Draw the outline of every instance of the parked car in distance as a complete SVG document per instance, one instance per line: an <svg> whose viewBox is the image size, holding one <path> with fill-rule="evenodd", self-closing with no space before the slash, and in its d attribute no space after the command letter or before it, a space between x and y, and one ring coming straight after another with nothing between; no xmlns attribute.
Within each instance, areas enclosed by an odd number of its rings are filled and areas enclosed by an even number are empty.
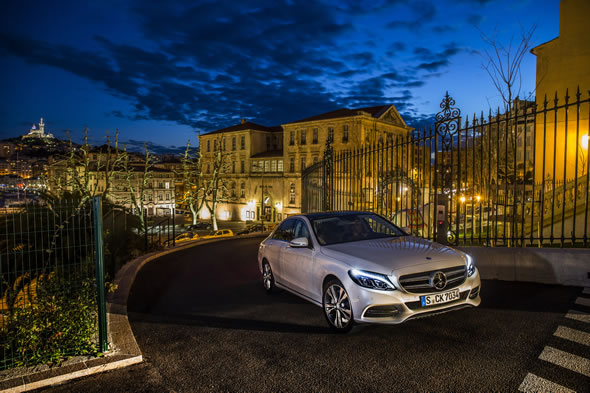
<svg viewBox="0 0 590 393"><path fill-rule="evenodd" d="M176 244L192 240L196 240L200 239L199 235L191 231L181 233L177 235L176 234L175 241ZM173 243L172 240L167 240L164 244L169 245Z"/></svg>
<svg viewBox="0 0 590 393"><path fill-rule="evenodd" d="M201 239L209 239L214 238L229 237L234 236L234 234L232 230L228 229L220 229L222 230L213 231L211 232L207 235L202 236Z"/></svg>
<svg viewBox="0 0 590 393"><path fill-rule="evenodd" d="M250 233L255 232L261 232L264 230L262 224L252 224L254 225L250 225L244 229L238 232L237 231L237 235L241 235Z"/></svg>
<svg viewBox="0 0 590 393"><path fill-rule="evenodd" d="M197 222L196 224L192 224L187 227L189 231L190 230L208 230L212 229L212 227L211 223L205 222Z"/></svg>
<svg viewBox="0 0 590 393"><path fill-rule="evenodd" d="M337 332L349 332L355 324L365 323L398 324L410 319L428 316L467 307L476 307L481 303L480 292L481 283L478 271L469 255L461 251L408 234L381 216L370 212L330 212L291 216L282 222L259 246L258 262L265 290L270 294L278 286L321 307L329 326Z"/></svg>

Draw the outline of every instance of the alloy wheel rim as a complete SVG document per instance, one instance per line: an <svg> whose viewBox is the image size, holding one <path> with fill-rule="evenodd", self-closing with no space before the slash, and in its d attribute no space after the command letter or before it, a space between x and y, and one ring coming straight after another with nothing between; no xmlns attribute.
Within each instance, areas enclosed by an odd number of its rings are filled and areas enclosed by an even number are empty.
<svg viewBox="0 0 590 393"><path fill-rule="evenodd" d="M268 291L271 287L272 283L272 272L268 263L267 262L264 266L263 273L263 280L264 286Z"/></svg>
<svg viewBox="0 0 590 393"><path fill-rule="evenodd" d="M324 295L324 309L330 323L337 328L344 328L349 324L352 316L350 301L344 288L336 284L332 284L326 291Z"/></svg>

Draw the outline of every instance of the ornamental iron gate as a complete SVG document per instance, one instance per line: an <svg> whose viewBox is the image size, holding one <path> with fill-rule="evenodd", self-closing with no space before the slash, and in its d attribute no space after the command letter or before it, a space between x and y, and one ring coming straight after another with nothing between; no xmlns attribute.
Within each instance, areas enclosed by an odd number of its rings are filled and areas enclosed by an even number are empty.
<svg viewBox="0 0 590 393"><path fill-rule="evenodd" d="M415 235L456 245L519 246L563 246L590 247L589 199L590 187L589 179L590 165L588 146L590 91L583 95L578 87L574 101L567 90L564 97L554 96L550 103L546 96L541 102L516 100L502 113L498 110L463 120L453 98L446 94L441 103L441 111L435 117L434 127L414 131L406 135L377 135L375 143L333 152L331 141L327 141L323 160L306 169L302 175L302 212L355 210L372 211L387 217L399 226L409 228Z"/></svg>

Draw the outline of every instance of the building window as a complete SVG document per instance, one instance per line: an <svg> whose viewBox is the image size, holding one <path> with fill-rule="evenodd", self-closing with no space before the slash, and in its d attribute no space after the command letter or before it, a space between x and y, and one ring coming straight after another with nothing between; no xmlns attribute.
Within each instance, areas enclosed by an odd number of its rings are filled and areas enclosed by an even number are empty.
<svg viewBox="0 0 590 393"><path fill-rule="evenodd" d="M169 189L171 187L169 185L171 184L169 182L165 182L165 189Z"/></svg>
<svg viewBox="0 0 590 393"><path fill-rule="evenodd" d="M245 198L245 184L243 181L240 185L240 196L241 198Z"/></svg>
<svg viewBox="0 0 590 393"><path fill-rule="evenodd" d="M313 164L316 164L318 161L318 156L314 156L313 159Z"/></svg>
<svg viewBox="0 0 590 393"><path fill-rule="evenodd" d="M232 181L231 184L231 196L235 198L236 196L236 183Z"/></svg>
<svg viewBox="0 0 590 393"><path fill-rule="evenodd" d="M271 150L271 138L270 136L266 136L266 150L269 151Z"/></svg>
<svg viewBox="0 0 590 393"><path fill-rule="evenodd" d="M236 136L232 137L232 151L235 151L236 149L236 137L234 137Z"/></svg>
<svg viewBox="0 0 590 393"><path fill-rule="evenodd" d="M334 129L333 127L329 127L328 130L328 138L332 143L334 140Z"/></svg>
<svg viewBox="0 0 590 393"><path fill-rule="evenodd" d="M213 146L215 152L216 150L217 152L217 140L214 140L214 148Z"/></svg>
<svg viewBox="0 0 590 393"><path fill-rule="evenodd" d="M210 140L207 140L207 152L210 152Z"/></svg>
<svg viewBox="0 0 590 393"><path fill-rule="evenodd" d="M273 150L278 150L277 136L275 135L274 134L272 138L273 144Z"/></svg>
<svg viewBox="0 0 590 393"><path fill-rule="evenodd" d="M232 161L232 173L235 173L235 161Z"/></svg>
<svg viewBox="0 0 590 393"><path fill-rule="evenodd" d="M170 194L168 193L165 194L166 201L169 201L170 199Z"/></svg>
<svg viewBox="0 0 590 393"><path fill-rule="evenodd" d="M277 171L279 172L283 172L283 160L278 160L277 167Z"/></svg>
<svg viewBox="0 0 590 393"><path fill-rule="evenodd" d="M290 131L290 136L289 145L292 146L295 144L295 133L294 131Z"/></svg>
<svg viewBox="0 0 590 393"><path fill-rule="evenodd" d="M302 131L301 129L301 134L300 143L301 145L305 145L306 143L306 131L304 128Z"/></svg>
<svg viewBox="0 0 590 393"><path fill-rule="evenodd" d="M342 142L345 143L349 142L348 141L349 135L349 130L348 125L344 125L343 128Z"/></svg>
<svg viewBox="0 0 590 393"><path fill-rule="evenodd" d="M272 160L271 163L271 172L276 172L277 170L277 162L276 160Z"/></svg>
<svg viewBox="0 0 590 393"><path fill-rule="evenodd" d="M269 172L270 170L270 163L267 159L265 162L264 160L264 170L265 172Z"/></svg>
<svg viewBox="0 0 590 393"><path fill-rule="evenodd" d="M295 202L295 184L293 183L290 184L289 199L289 204L294 204Z"/></svg>
<svg viewBox="0 0 590 393"><path fill-rule="evenodd" d="M240 145L241 145L240 149L243 150L245 149L245 137L243 134L240 138Z"/></svg>
<svg viewBox="0 0 590 393"><path fill-rule="evenodd" d="M207 163L207 169L206 173L210 173L210 163Z"/></svg>
<svg viewBox="0 0 590 393"><path fill-rule="evenodd" d="M245 162L243 159L241 162L241 173L244 173L245 171Z"/></svg>
<svg viewBox="0 0 590 393"><path fill-rule="evenodd" d="M222 139L223 151L226 151L226 141L224 137L223 139Z"/></svg>
<svg viewBox="0 0 590 393"><path fill-rule="evenodd" d="M251 172L258 172L259 170L259 168L256 161L253 161L251 167Z"/></svg>
<svg viewBox="0 0 590 393"><path fill-rule="evenodd" d="M313 137L312 142L313 144L317 144L318 142L318 128L313 128Z"/></svg>
<svg viewBox="0 0 590 393"><path fill-rule="evenodd" d="M305 157L301 157L301 171L305 171L304 170L306 167L306 159Z"/></svg>
<svg viewBox="0 0 590 393"><path fill-rule="evenodd" d="M291 158L290 159L290 166L289 168L290 172L294 172L295 170L295 158L293 157Z"/></svg>

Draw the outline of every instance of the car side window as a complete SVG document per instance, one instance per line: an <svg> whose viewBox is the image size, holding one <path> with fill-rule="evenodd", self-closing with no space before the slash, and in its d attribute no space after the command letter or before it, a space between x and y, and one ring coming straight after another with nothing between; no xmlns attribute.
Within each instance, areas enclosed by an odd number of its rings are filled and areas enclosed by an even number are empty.
<svg viewBox="0 0 590 393"><path fill-rule="evenodd" d="M290 242L293 238L293 228L295 221L296 220L290 219L285 221L278 227L273 236L273 239L285 241Z"/></svg>
<svg viewBox="0 0 590 393"><path fill-rule="evenodd" d="M301 220L297 220L295 225L294 228L294 233L293 237L294 239L298 238L303 237L308 239L308 241L310 240L309 231L305 222Z"/></svg>

